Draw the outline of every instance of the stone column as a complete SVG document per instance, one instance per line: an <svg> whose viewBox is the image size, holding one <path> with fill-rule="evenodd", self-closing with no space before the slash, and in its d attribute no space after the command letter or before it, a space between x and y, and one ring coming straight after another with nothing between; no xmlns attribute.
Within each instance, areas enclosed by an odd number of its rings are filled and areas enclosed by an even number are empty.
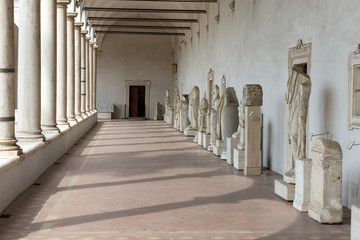
<svg viewBox="0 0 360 240"><path fill-rule="evenodd" d="M77 121L75 117L75 55L74 50L75 52L74 43L75 45L74 34L74 19L77 15L77 13L73 12L67 12L67 115L68 121L70 124L74 124L78 122Z"/></svg>
<svg viewBox="0 0 360 240"><path fill-rule="evenodd" d="M90 111L89 92L89 40L91 39L90 37L86 37L85 46L85 61L86 75L85 73L86 79L86 93L85 98L86 96L85 106L85 110L87 115L90 116L92 115Z"/></svg>
<svg viewBox="0 0 360 240"><path fill-rule="evenodd" d="M67 6L70 1L68 0L57 0L57 106L56 113L57 117L56 118L58 127L65 128L69 127L69 124L67 120Z"/></svg>
<svg viewBox="0 0 360 240"><path fill-rule="evenodd" d="M59 133L59 130L56 125L56 55L56 20L57 22L56 13L56 0L42 0L41 3L41 127L44 134L49 133Z"/></svg>
<svg viewBox="0 0 360 240"><path fill-rule="evenodd" d="M0 2L0 24L3 31L0 32L0 109L0 156L16 156L21 154L21 149L16 143L17 141L15 137L15 75L14 52L14 5L13 0L4 0Z"/></svg>
<svg viewBox="0 0 360 240"><path fill-rule="evenodd" d="M87 32L86 30L82 30L81 33L81 115L84 119L88 117L88 116L86 113L86 36Z"/></svg>
<svg viewBox="0 0 360 240"><path fill-rule="evenodd" d="M96 114L97 112L96 102L97 86L97 51L98 47L95 43L93 50L93 109Z"/></svg>
<svg viewBox="0 0 360 240"><path fill-rule="evenodd" d="M20 15L19 38L18 77L19 95L18 102L19 118L17 128L17 137L20 142L44 142L44 137L41 132L41 85L40 81L41 77L41 66L40 31L40 0L20 0Z"/></svg>
<svg viewBox="0 0 360 240"><path fill-rule="evenodd" d="M83 120L81 112L81 70L81 26L84 24L80 22L75 22L75 116L77 120L78 121L79 121Z"/></svg>
<svg viewBox="0 0 360 240"><path fill-rule="evenodd" d="M94 42L90 41L89 44L89 51L88 55L89 61L89 80L88 84L89 84L88 92L89 98L89 110L91 114L94 114L93 107L93 52Z"/></svg>

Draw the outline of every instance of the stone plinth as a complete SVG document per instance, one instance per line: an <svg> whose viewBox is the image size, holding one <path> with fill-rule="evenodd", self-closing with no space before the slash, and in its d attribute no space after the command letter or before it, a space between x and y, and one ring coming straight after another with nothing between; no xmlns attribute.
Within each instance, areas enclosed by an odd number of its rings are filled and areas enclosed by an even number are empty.
<svg viewBox="0 0 360 240"><path fill-rule="evenodd" d="M234 151L233 155L234 157L233 165L234 167L235 168L239 170L244 170L245 155L245 151L243 150L241 150L237 148L235 148Z"/></svg>
<svg viewBox="0 0 360 240"><path fill-rule="evenodd" d="M199 131L198 130L197 143L202 146L203 144L203 133Z"/></svg>
<svg viewBox="0 0 360 240"><path fill-rule="evenodd" d="M287 201L292 201L294 200L295 192L295 186L294 184L286 183L285 181L281 180L275 180L275 184L274 189L275 194L276 194L282 198Z"/></svg>
<svg viewBox="0 0 360 240"><path fill-rule="evenodd" d="M312 152L313 161L311 175L311 199L308 213L310 217L319 222L330 224L341 223L343 219L342 190L342 151L340 146L337 142L324 139L318 139L313 143Z"/></svg>
<svg viewBox="0 0 360 240"><path fill-rule="evenodd" d="M261 106L246 106L245 109L245 160L244 173L246 176L253 175L257 175L257 176L261 175L262 170L261 147Z"/></svg>
<svg viewBox="0 0 360 240"><path fill-rule="evenodd" d="M203 141L202 139L203 143L202 145L206 150L210 144L210 135L205 133L202 134Z"/></svg>
<svg viewBox="0 0 360 240"><path fill-rule="evenodd" d="M293 204L294 208L295 208L301 212L307 212L309 207L310 201L311 186L310 184L311 174L312 160L310 159L298 159L296 162L296 171L295 176L296 180L295 191L295 196Z"/></svg>
<svg viewBox="0 0 360 240"><path fill-rule="evenodd" d="M186 128L184 131L184 135L188 137L195 137L195 134L196 136L198 131L196 129Z"/></svg>
<svg viewBox="0 0 360 240"><path fill-rule="evenodd" d="M233 134L233 136L227 138L227 163L231 165L234 165L234 150L237 146L239 143L239 138L235 136L239 136Z"/></svg>
<svg viewBox="0 0 360 240"><path fill-rule="evenodd" d="M224 142L221 140L216 140L216 143L214 147L213 145L213 151L214 155L219 156L221 156L222 151L223 153L224 146Z"/></svg>
<svg viewBox="0 0 360 240"><path fill-rule="evenodd" d="M360 205L353 205L351 208L351 240L360 240Z"/></svg>

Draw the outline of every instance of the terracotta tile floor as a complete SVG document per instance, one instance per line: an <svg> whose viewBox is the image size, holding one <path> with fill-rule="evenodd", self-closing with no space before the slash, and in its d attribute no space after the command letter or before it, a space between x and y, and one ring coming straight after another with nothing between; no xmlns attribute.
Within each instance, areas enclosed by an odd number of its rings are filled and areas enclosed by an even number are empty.
<svg viewBox="0 0 360 240"><path fill-rule="evenodd" d="M273 193L273 180L282 177L270 171L265 171L266 176L256 177L244 177L242 172L237 171L183 135L162 122L150 121L108 121L99 123L74 146L55 164L36 181L42 184L32 186L15 200L2 214L10 214L10 218L0 218L0 239L82 239L155 240L170 239L174 240L223 239L307 239L311 240L324 239L334 239L338 240L350 238L350 211L345 209L344 223L340 225L321 225L295 210L290 203L283 201Z"/></svg>

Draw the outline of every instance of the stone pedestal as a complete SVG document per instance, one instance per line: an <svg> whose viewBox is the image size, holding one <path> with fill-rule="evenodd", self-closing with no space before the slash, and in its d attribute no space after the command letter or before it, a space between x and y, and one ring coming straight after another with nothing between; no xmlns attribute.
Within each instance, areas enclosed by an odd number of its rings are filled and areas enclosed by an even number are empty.
<svg viewBox="0 0 360 240"><path fill-rule="evenodd" d="M351 208L351 240L360 240L360 205L353 205Z"/></svg>
<svg viewBox="0 0 360 240"><path fill-rule="evenodd" d="M234 168L238 169L239 170L244 170L245 156L245 151L243 150L241 150L237 148L235 148L234 151L234 159L233 164Z"/></svg>
<svg viewBox="0 0 360 240"><path fill-rule="evenodd" d="M276 194L282 198L287 201L293 201L295 196L295 185L293 184L288 183L283 180L275 180L275 184L274 189L275 194Z"/></svg>
<svg viewBox="0 0 360 240"><path fill-rule="evenodd" d="M223 153L224 146L224 142L221 140L216 140L216 143L214 147L213 145L213 151L214 155L219 156L221 156L222 151Z"/></svg>
<svg viewBox="0 0 360 240"><path fill-rule="evenodd" d="M227 140L227 163L231 165L234 165L234 150L237 146L239 143L239 135L236 131L236 133L234 133L232 137L228 137Z"/></svg>
<svg viewBox="0 0 360 240"><path fill-rule="evenodd" d="M199 145L203 145L203 133L199 131L198 132L197 138L197 142Z"/></svg>
<svg viewBox="0 0 360 240"><path fill-rule="evenodd" d="M341 223L343 219L342 190L342 151L340 146L337 142L324 139L318 139L313 143L312 150L312 154L313 160L311 176L311 199L308 213L310 217L319 222L330 224Z"/></svg>
<svg viewBox="0 0 360 240"><path fill-rule="evenodd" d="M186 128L184 131L184 135L188 137L195 137L195 134L196 136L198 131L196 129Z"/></svg>
<svg viewBox="0 0 360 240"><path fill-rule="evenodd" d="M210 135L205 133L202 134L203 141L202 139L203 143L202 146L206 149L209 147L210 143Z"/></svg>
<svg viewBox="0 0 360 240"><path fill-rule="evenodd" d="M257 176L261 175L262 170L261 147L261 106L246 106L245 109L245 159L244 174L247 176L255 175Z"/></svg>
<svg viewBox="0 0 360 240"><path fill-rule="evenodd" d="M296 171L295 176L296 180L295 191L295 196L293 204L294 208L295 208L301 212L307 212L309 207L310 201L311 186L310 183L311 174L312 160L310 159L298 159L296 162Z"/></svg>
<svg viewBox="0 0 360 240"><path fill-rule="evenodd" d="M232 136L233 133L236 132L239 124L238 111L238 107L237 98L235 104L231 103L227 103L232 105L225 106L224 109L223 115L224 119L223 134L224 140L223 138L224 143L224 147L223 151L221 155L221 159L226 160L227 160L228 157L227 152L228 145L227 147L227 138Z"/></svg>

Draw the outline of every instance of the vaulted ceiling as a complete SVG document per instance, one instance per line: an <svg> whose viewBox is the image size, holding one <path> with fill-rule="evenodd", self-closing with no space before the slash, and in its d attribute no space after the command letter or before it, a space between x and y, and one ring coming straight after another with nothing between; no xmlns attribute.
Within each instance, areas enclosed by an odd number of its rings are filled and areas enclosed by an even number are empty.
<svg viewBox="0 0 360 240"><path fill-rule="evenodd" d="M77 0L81 4L89 22L97 34L101 35L106 34L125 34L148 35L159 35L182 36L189 32L193 24L198 22L200 15L207 14L208 4L216 4L218 0L130 0L126 1L122 0Z"/></svg>

